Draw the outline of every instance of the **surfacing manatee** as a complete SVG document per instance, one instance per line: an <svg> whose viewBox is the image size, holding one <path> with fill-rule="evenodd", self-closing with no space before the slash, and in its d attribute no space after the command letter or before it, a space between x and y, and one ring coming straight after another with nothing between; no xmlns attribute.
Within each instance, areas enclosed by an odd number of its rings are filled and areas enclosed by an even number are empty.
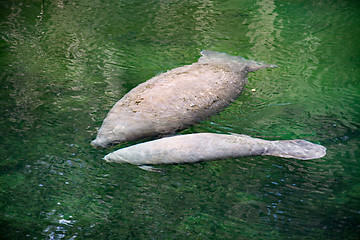
<svg viewBox="0 0 360 240"><path fill-rule="evenodd" d="M275 66L249 60L243 58L212 51L202 51L198 62L171 70L154 77L134 88L113 106L104 120L95 140L91 144L96 147L104 148L116 143L131 141L174 133L177 131L182 130L222 110L237 98L242 91L247 81L247 74L257 70Z"/></svg>
<svg viewBox="0 0 360 240"><path fill-rule="evenodd" d="M326 148L322 146L303 140L283 140L269 141L244 135L234 134L230 135L209 133L196 133L194 134L180 135L164 138L143 143L120 149L105 156L103 159L109 162L126 163L137 165L147 170L152 170L146 165L168 164L191 163L243 157L250 156L267 155L305 160L320 158L326 154Z"/></svg>

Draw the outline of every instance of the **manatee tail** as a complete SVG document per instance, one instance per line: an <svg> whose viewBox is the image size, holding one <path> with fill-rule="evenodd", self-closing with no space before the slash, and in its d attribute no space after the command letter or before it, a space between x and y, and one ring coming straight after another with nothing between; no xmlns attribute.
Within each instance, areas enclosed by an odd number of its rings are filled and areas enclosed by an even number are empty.
<svg viewBox="0 0 360 240"><path fill-rule="evenodd" d="M269 147L264 155L269 155L287 158L292 158L304 160L314 159L323 157L326 153L326 148L320 145L316 144L303 140L280 140L278 141L271 141Z"/></svg>
<svg viewBox="0 0 360 240"><path fill-rule="evenodd" d="M249 60L243 59L246 61L246 65L248 69L248 72L252 72L262 69L268 68L272 68L277 67L277 65L265 64L267 63L252 61L254 60Z"/></svg>
<svg viewBox="0 0 360 240"><path fill-rule="evenodd" d="M257 70L261 69L277 67L276 65L267 64L262 62L252 61L254 60L248 60L242 57L238 56L232 56L225 53L222 53L214 51L206 50L201 51L202 56L199 60L199 62L208 63L213 63L215 62L219 64L223 63L227 63L234 71L238 70L242 70L245 68L247 72L253 72Z"/></svg>

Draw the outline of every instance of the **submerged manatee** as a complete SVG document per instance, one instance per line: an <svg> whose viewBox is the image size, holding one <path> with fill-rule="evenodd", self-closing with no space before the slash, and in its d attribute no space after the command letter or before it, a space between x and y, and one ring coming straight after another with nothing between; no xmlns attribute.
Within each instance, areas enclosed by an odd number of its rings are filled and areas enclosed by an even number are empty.
<svg viewBox="0 0 360 240"><path fill-rule="evenodd" d="M257 138L253 138L245 135L232 134L232 135L208 133L198 133L168 137L143 143L120 149L105 156L103 159L109 162L124 163L128 163L140 166L144 165L165 164L190 163L242 157L250 156L267 155L305 160L313 159L323 157L326 153L326 148L322 146L303 140L284 140L270 141Z"/></svg>
<svg viewBox="0 0 360 240"><path fill-rule="evenodd" d="M104 120L102 125L98 132L96 139L91 144L96 147L107 147L115 143L131 141L173 133L186 128L222 110L237 98L242 91L247 81L247 74L257 70L275 66L249 60L243 58L212 51L201 51L202 57L195 63L171 70L154 77L134 88L113 106Z"/></svg>

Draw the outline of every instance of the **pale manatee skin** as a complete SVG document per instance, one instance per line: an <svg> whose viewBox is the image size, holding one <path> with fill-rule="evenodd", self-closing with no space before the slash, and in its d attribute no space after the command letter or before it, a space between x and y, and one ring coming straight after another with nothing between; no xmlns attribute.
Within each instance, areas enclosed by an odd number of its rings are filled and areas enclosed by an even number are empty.
<svg viewBox="0 0 360 240"><path fill-rule="evenodd" d="M120 149L109 154L104 157L107 162L128 163L139 166L146 165L169 164L192 163L225 159L237 158L251 156L264 156L268 155L286 158L291 158L305 160L320 158L326 154L326 147L303 140L277 140L273 141L265 140L244 135L234 134L196 133L194 134L189 134L163 138L143 143Z"/></svg>
<svg viewBox="0 0 360 240"><path fill-rule="evenodd" d="M134 88L115 104L109 112L103 122L101 127L98 131L96 139L91 143L94 147L101 148L105 148L117 143L132 141L153 137L168 135L184 129L209 117L225 108L239 96L247 82L247 74L257 70L277 66L249 60L244 58L217 52L205 50L201 52L202 56L199 58L198 62L171 70L154 77Z"/></svg>

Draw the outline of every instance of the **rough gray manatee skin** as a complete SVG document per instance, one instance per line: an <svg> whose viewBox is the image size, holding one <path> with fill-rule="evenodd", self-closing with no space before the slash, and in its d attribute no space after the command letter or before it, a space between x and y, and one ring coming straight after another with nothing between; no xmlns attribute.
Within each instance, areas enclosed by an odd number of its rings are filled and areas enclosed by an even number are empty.
<svg viewBox="0 0 360 240"><path fill-rule="evenodd" d="M205 50L201 52L202 56L199 58L198 62L171 70L154 77L136 87L129 92L113 106L104 120L95 140L91 144L95 147L104 148L116 143L139 140L140 139L175 133L177 131L182 130L222 110L237 98L242 91L247 81L247 76L248 72L275 66L249 60L239 57L217 52Z"/></svg>
<svg viewBox="0 0 360 240"><path fill-rule="evenodd" d="M166 164L189 163L244 157L248 156L269 155L287 158L292 158L306 160L323 157L326 153L326 148L322 146L303 140L284 140L270 141L257 138L253 138L245 135L231 134L233 135L208 133L198 133L168 137L143 143L120 149L105 156L103 159L109 162L124 163L128 163L136 165L143 165Z"/></svg>

